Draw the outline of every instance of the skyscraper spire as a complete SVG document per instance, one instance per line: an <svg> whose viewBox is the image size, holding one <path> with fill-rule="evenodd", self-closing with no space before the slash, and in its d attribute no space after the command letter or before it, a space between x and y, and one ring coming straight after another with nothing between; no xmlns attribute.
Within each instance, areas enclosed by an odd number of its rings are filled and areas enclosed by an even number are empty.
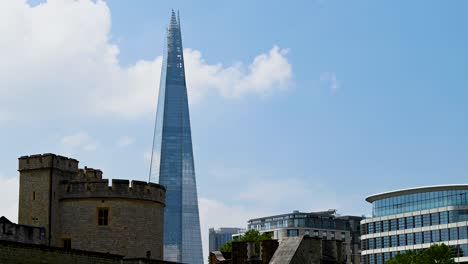
<svg viewBox="0 0 468 264"><path fill-rule="evenodd" d="M164 52L154 137L150 174L150 181L157 182L166 187L166 201L164 225L164 260L187 263L202 264L203 262L197 192L191 134L189 111L180 25L180 17L173 10L167 32L167 45Z"/></svg>
<svg viewBox="0 0 468 264"><path fill-rule="evenodd" d="M179 27L179 23L177 22L179 22L176 15L175 11L172 8L172 13L170 23L170 27Z"/></svg>

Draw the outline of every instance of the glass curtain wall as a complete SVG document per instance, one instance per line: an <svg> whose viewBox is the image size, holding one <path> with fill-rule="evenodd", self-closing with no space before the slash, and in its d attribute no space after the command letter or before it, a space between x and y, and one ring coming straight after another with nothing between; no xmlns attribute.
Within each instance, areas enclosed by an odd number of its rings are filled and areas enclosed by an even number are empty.
<svg viewBox="0 0 468 264"><path fill-rule="evenodd" d="M154 138L150 175L150 181L155 182L159 180L160 184L166 187L166 201L164 225L164 260L187 263L203 264L203 262L198 205L194 165L188 102L184 65L181 31L179 19L173 11L167 33L167 46L165 50L162 71Z"/></svg>

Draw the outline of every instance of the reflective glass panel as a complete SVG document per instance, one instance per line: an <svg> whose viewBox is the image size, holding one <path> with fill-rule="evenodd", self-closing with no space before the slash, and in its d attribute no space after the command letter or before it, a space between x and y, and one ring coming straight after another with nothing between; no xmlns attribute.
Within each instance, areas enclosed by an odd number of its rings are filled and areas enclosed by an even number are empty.
<svg viewBox="0 0 468 264"><path fill-rule="evenodd" d="M194 166L189 109L184 64L180 22L173 11L167 32L166 45L164 52L160 85L151 164L150 181L157 182L166 187L166 200L164 216L164 260L187 263L203 264L203 262L199 215L196 183ZM256 228L261 229L260 224Z"/></svg>

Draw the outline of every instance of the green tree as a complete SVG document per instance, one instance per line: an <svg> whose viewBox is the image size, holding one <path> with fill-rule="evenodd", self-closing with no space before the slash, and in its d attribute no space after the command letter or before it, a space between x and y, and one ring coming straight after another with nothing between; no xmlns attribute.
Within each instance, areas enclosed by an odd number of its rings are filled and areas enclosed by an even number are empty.
<svg viewBox="0 0 468 264"><path fill-rule="evenodd" d="M256 248L259 248L260 242L264 240L268 240L272 238L270 233L260 233L259 231L255 230L251 229L253 230L248 230L244 235L239 237L235 237L233 240L229 241L223 245L220 249L221 252L232 252L232 242L236 242L238 241L242 242L247 242L247 241L256 243Z"/></svg>
<svg viewBox="0 0 468 264"><path fill-rule="evenodd" d="M237 237L233 239L234 240L229 241L222 246L221 245L220 251L223 252L232 252L232 242L235 241L239 241L239 240Z"/></svg>
<svg viewBox="0 0 468 264"><path fill-rule="evenodd" d="M433 245L429 248L423 251L422 257L423 259L423 263L432 264L454 264L455 262L452 257L452 252L450 248L446 245L444 244L440 244L438 245Z"/></svg>
<svg viewBox="0 0 468 264"><path fill-rule="evenodd" d="M407 251L406 253L402 254L398 254L394 257L385 263L388 264L417 264L421 263L420 260L421 259L420 255L421 253L420 252L412 251Z"/></svg>
<svg viewBox="0 0 468 264"><path fill-rule="evenodd" d="M435 244L427 249L421 250L416 252L414 251L408 251L403 254L398 254L393 258L386 262L386 264L456 264L452 257L452 251L447 245L443 244Z"/></svg>

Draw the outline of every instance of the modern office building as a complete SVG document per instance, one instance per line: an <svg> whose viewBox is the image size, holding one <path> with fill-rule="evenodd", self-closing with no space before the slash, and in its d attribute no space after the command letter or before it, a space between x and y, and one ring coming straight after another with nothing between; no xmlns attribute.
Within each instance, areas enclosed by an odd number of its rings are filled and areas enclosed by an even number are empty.
<svg viewBox="0 0 468 264"><path fill-rule="evenodd" d="M397 254L410 250L418 250L430 247L433 243L444 243L452 248L455 261L459 263L468 263L468 236L467 232L468 218L468 202L467 198L468 188L467 184L461 185L450 185L423 187L393 191L370 196L365 200L372 204L372 218L361 220L362 262L366 264L382 264Z"/></svg>
<svg viewBox="0 0 468 264"><path fill-rule="evenodd" d="M188 263L199 264L203 262L199 215L196 183L195 176L187 91L185 76L183 52L181 33L180 19L173 11L167 33L167 45L164 52L154 137L150 174L150 181L157 182L166 187L166 201L164 227L164 260Z"/></svg>
<svg viewBox="0 0 468 264"><path fill-rule="evenodd" d="M294 211L291 213L252 219L248 221L248 229L255 229L263 233L270 233L273 239L280 240L287 237L291 237L307 235L313 237L320 237L325 240L340 240L345 242L346 259L346 263L360 263L360 228L359 224L363 217L357 216L338 216L335 209L322 212L309 212L309 213Z"/></svg>
<svg viewBox="0 0 468 264"><path fill-rule="evenodd" d="M241 228L228 228L224 227L222 228L217 229L211 228L209 230L209 251L217 251L227 242L231 240L232 240L232 235L239 233L245 232L245 229Z"/></svg>

